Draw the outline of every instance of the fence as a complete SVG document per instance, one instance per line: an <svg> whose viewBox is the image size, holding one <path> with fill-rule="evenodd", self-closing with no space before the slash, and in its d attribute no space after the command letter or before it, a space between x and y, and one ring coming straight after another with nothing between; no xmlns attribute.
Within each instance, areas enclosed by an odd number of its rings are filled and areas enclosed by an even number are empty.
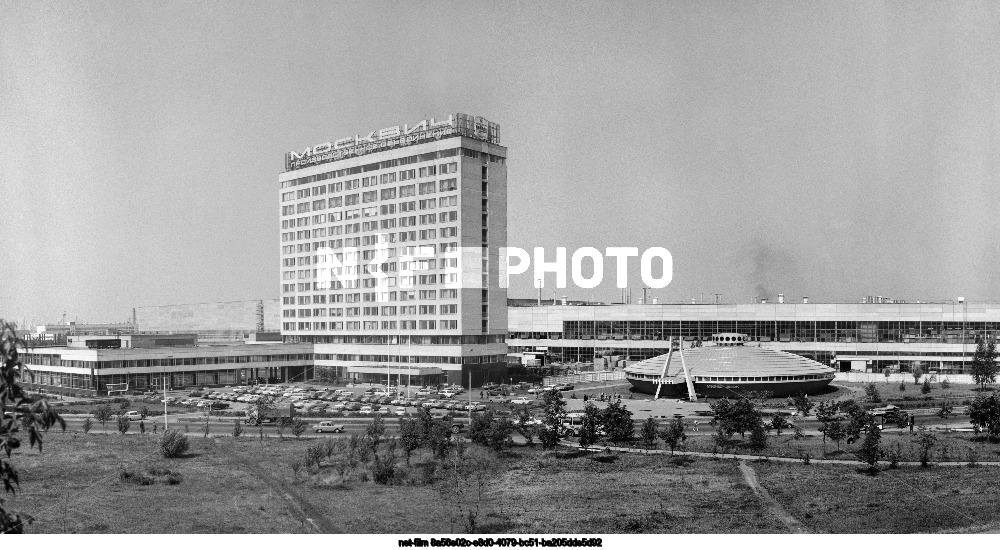
<svg viewBox="0 0 1000 550"><path fill-rule="evenodd" d="M913 376L909 373L896 373L890 374L887 380L884 374L874 373L848 372L837 372L835 379L836 381L865 383L870 382L900 382L913 383ZM922 383L927 376L930 376L930 382L935 383L947 379L950 383L969 384L974 384L972 375L968 374L925 374L920 379L918 383Z"/></svg>
<svg viewBox="0 0 1000 550"><path fill-rule="evenodd" d="M543 378L543 384L547 385L571 383L614 381L626 379L624 370L616 370L614 371L600 371L580 373L575 375L547 376Z"/></svg>

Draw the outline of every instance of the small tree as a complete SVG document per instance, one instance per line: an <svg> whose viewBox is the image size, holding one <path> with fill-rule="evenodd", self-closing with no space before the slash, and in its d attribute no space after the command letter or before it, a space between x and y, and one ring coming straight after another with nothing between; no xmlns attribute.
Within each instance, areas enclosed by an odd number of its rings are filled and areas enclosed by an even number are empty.
<svg viewBox="0 0 1000 550"><path fill-rule="evenodd" d="M117 419L117 430L123 435L127 433L130 427L131 423L130 419L124 415L119 415Z"/></svg>
<svg viewBox="0 0 1000 550"><path fill-rule="evenodd" d="M767 432L763 424L759 424L750 431L750 436L748 441L748 445L751 451L759 455L767 446Z"/></svg>
<svg viewBox="0 0 1000 550"><path fill-rule="evenodd" d="M542 430L539 437L541 441L543 448L548 449L554 448L558 444L562 437L562 426L565 419L565 403L561 397L561 393L555 390L551 390L543 393L543 409L544 413Z"/></svg>
<svg viewBox="0 0 1000 550"><path fill-rule="evenodd" d="M602 420L602 413L596 406L589 402L585 406L579 436L579 443L582 448L586 448L597 442L599 438L598 433Z"/></svg>
<svg viewBox="0 0 1000 550"><path fill-rule="evenodd" d="M950 381L946 378L945 378L941 380L939 385L942 389L946 389L950 388Z"/></svg>
<svg viewBox="0 0 1000 550"><path fill-rule="evenodd" d="M995 394L991 394L987 397L982 392L968 407L967 413L976 433L986 433L991 439L1000 436L1000 398Z"/></svg>
<svg viewBox="0 0 1000 550"><path fill-rule="evenodd" d="M914 385L919 384L920 380L924 373L922 368L918 365L914 365L911 369L911 374L914 381Z"/></svg>
<svg viewBox="0 0 1000 550"><path fill-rule="evenodd" d="M936 413L939 418L946 419L950 417L953 413L953 406L948 402L943 402L940 408Z"/></svg>
<svg viewBox="0 0 1000 550"><path fill-rule="evenodd" d="M607 435L607 439L616 443L627 443L633 441L635 437L635 427L632 418L632 412L627 409L619 399L611 403L602 411L602 425Z"/></svg>
<svg viewBox="0 0 1000 550"><path fill-rule="evenodd" d="M668 423L665 428L661 429L659 433L660 438L667 444L671 451L672 456L676 448L686 440L685 427L683 420L679 418L675 418Z"/></svg>
<svg viewBox="0 0 1000 550"><path fill-rule="evenodd" d="M878 390L875 383L870 383L866 386L865 391L866 395L869 401L873 403L880 403L882 399Z"/></svg>
<svg viewBox="0 0 1000 550"><path fill-rule="evenodd" d="M814 402L802 393L800 393L794 397L794 405L797 411L801 413L802 416L808 416L814 406Z"/></svg>
<svg viewBox="0 0 1000 550"><path fill-rule="evenodd" d="M845 439L846 435L846 430L840 421L833 421L826 426L825 433L825 437L827 437L837 445L838 452L840 449L841 441Z"/></svg>
<svg viewBox="0 0 1000 550"><path fill-rule="evenodd" d="M112 410L109 404L105 403L96 409L93 413L94 418L102 425L102 428L106 428L106 424L113 418Z"/></svg>
<svg viewBox="0 0 1000 550"><path fill-rule="evenodd" d="M399 431L399 442L402 448L406 458L407 465L409 465L412 452L420 447L423 439L421 431L421 424L415 419L409 419L405 418L400 420Z"/></svg>
<svg viewBox="0 0 1000 550"><path fill-rule="evenodd" d="M241 420L238 418L234 419L234 423L233 427L232 434L234 438L239 438L243 432L243 428Z"/></svg>
<svg viewBox="0 0 1000 550"><path fill-rule="evenodd" d="M882 372L885 378L886 383L888 384L891 374L891 368L889 367L885 367Z"/></svg>
<svg viewBox="0 0 1000 550"><path fill-rule="evenodd" d="M880 447L881 431L875 423L871 422L865 426L864 432L865 434L862 444L857 453L859 461L868 464L868 471L873 474L877 472L877 462L884 457L885 453Z"/></svg>
<svg viewBox="0 0 1000 550"><path fill-rule="evenodd" d="M143 405L139 411L142 419L144 419L148 418L150 414L150 410L147 406Z"/></svg>
<svg viewBox="0 0 1000 550"><path fill-rule="evenodd" d="M832 401L823 401L818 404L816 408L816 418L822 424L819 431L823 434L823 438L824 454L825 452L825 446L828 435L829 427L836 417L839 409L839 403Z"/></svg>
<svg viewBox="0 0 1000 550"><path fill-rule="evenodd" d="M928 467L931 454L931 449L936 445L937 441L936 435L929 431L924 426L920 426L917 441L921 451L920 458L921 467Z"/></svg>
<svg viewBox="0 0 1000 550"><path fill-rule="evenodd" d="M991 338L979 338L970 369L975 383L980 386L980 391L985 390L985 385L995 383L998 372L1000 372L1000 365L997 361L997 354L995 340Z"/></svg>
<svg viewBox="0 0 1000 550"><path fill-rule="evenodd" d="M292 421L290 428L290 430L295 437L298 438L304 433L307 428L307 424L299 417L297 415Z"/></svg>
<svg viewBox="0 0 1000 550"><path fill-rule="evenodd" d="M93 424L92 418L88 416L84 420L82 425L82 429L85 434L92 430Z"/></svg>
<svg viewBox="0 0 1000 550"><path fill-rule="evenodd" d="M926 395L930 393L932 389L929 381L929 377L925 377L922 384L921 389L921 393Z"/></svg>
<svg viewBox="0 0 1000 550"><path fill-rule="evenodd" d="M905 382L901 381L900 382L899 386L899 390L900 392L904 392L906 391L906 387Z"/></svg>
<svg viewBox="0 0 1000 550"><path fill-rule="evenodd" d="M647 447L653 447L656 441L658 426L657 422L652 417L648 417L642 424L640 430L640 438L643 445Z"/></svg>
<svg viewBox="0 0 1000 550"><path fill-rule="evenodd" d="M779 436L782 434L782 430L786 429L790 426L783 416L776 414L772 419L770 424L770 428L776 430L777 435Z"/></svg>
<svg viewBox="0 0 1000 550"><path fill-rule="evenodd" d="M517 420L516 429L525 439L528 446L534 446L534 438L536 431L535 426L533 425L531 416L529 411L527 405L523 405L517 412Z"/></svg>

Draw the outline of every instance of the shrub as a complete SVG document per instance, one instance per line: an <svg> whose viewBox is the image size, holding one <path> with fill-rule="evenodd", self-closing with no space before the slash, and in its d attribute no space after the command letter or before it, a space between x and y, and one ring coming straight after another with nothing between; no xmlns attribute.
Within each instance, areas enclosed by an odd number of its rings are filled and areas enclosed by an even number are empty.
<svg viewBox="0 0 1000 550"><path fill-rule="evenodd" d="M921 387L921 393L924 394L929 394L931 391L931 386L928 377L925 377L923 383Z"/></svg>
<svg viewBox="0 0 1000 550"><path fill-rule="evenodd" d="M942 389L946 389L950 388L950 381L946 378L945 378L940 381L940 386Z"/></svg>
<svg viewBox="0 0 1000 550"><path fill-rule="evenodd" d="M173 458L180 457L189 450L189 443L187 437L177 429L167 429L162 435L159 443L161 452L165 458Z"/></svg>
<svg viewBox="0 0 1000 550"><path fill-rule="evenodd" d="M307 427L306 423L299 417L295 417L292 421L291 426L291 431L294 436L298 438L304 433Z"/></svg>
<svg viewBox="0 0 1000 550"><path fill-rule="evenodd" d="M120 481L124 483L131 483L136 485L145 486L152 485L156 482L154 479L141 473L137 473L123 468L120 470L119 477Z"/></svg>
<svg viewBox="0 0 1000 550"><path fill-rule="evenodd" d="M83 432L85 433L89 433L93 427L93 423L92 419L88 416L84 420L82 427Z"/></svg>
<svg viewBox="0 0 1000 550"><path fill-rule="evenodd" d="M239 438L243 432L243 428L241 420L237 418L234 420L234 424L232 434L234 438Z"/></svg>
<svg viewBox="0 0 1000 550"><path fill-rule="evenodd" d="M905 392L906 391L906 387L905 382L901 381L899 385L899 389L901 392Z"/></svg>
<svg viewBox="0 0 1000 550"><path fill-rule="evenodd" d="M129 430L131 423L130 419L124 415L120 415L117 419L117 428L119 432L123 435Z"/></svg>

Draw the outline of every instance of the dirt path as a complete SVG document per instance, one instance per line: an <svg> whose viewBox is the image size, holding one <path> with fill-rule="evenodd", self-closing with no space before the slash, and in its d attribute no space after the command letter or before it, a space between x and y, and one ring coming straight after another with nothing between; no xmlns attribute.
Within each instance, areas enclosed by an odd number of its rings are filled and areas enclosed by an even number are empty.
<svg viewBox="0 0 1000 550"><path fill-rule="evenodd" d="M753 468L744 461L739 461L739 468L745 480L749 486L768 507L774 516L778 518L792 533L808 533L808 529L781 506L759 482Z"/></svg>
<svg viewBox="0 0 1000 550"><path fill-rule="evenodd" d="M304 525L308 524L316 532L326 534L336 534L344 532L335 525L306 499L285 482L275 476L270 472L230 449L226 449L235 459L257 477L265 482L273 491L284 499L292 513L302 521Z"/></svg>

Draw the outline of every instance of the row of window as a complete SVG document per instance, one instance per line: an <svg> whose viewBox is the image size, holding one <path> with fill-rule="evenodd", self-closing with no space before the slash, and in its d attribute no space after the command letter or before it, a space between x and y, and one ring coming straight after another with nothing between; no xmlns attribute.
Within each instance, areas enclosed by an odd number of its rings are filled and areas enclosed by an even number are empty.
<svg viewBox="0 0 1000 550"><path fill-rule="evenodd" d="M403 320L396 321L370 321L322 322L287 322L281 324L284 331L328 331L389 330L458 330L458 320Z"/></svg>
<svg viewBox="0 0 1000 550"><path fill-rule="evenodd" d="M312 244L311 250L319 250L325 247L332 249L336 249L387 244L432 240L440 238L458 238L459 230L458 226L440 228L382 233L307 243L303 244ZM333 235L339 235L343 230L338 228L338 233L328 232L326 227L319 229L282 233L282 242L292 242L300 240L323 238ZM365 231L355 226L343 226L348 229L347 234L353 234ZM303 247L300 251L309 252L307 248Z"/></svg>
<svg viewBox="0 0 1000 550"><path fill-rule="evenodd" d="M341 197L333 197L287 205L281 207L281 215L286 216L348 206L405 198L439 192L457 191L458 186L456 177L437 182L433 181L384 189L377 191L368 191L346 195Z"/></svg>
<svg viewBox="0 0 1000 550"><path fill-rule="evenodd" d="M499 362L506 362L506 356L502 355L470 356L455 357L451 356L394 355L368 354L315 354L316 360L335 361L369 362L384 363L427 363L450 364L477 364Z"/></svg>
<svg viewBox="0 0 1000 550"><path fill-rule="evenodd" d="M282 316L286 318L330 317L391 316L420 315L441 315L458 315L458 304L446 304L440 306L440 310L436 305L389 306L372 307L324 308L294 309L282 310Z"/></svg>
<svg viewBox="0 0 1000 550"><path fill-rule="evenodd" d="M301 305L322 304L331 303L354 303L362 301L363 293L354 293L350 294L333 294L329 295L323 294L299 296L286 296L282 298L283 305ZM442 289L440 290L429 290L391 292L390 296L394 302L398 295L399 301L430 300L437 300L439 295L441 299L456 299L458 295L458 289Z"/></svg>
<svg viewBox="0 0 1000 550"><path fill-rule="evenodd" d="M492 163L505 164L505 158L499 156L461 148L454 148L431 152L341 169L310 176L303 177L281 182L281 188L294 187L331 179L337 179L373 171L390 169L395 167L422 162L429 162L439 159L453 157L461 153L465 157ZM285 200L286 193L282 193L282 200ZM427 175L433 175L428 169ZM317 189L313 187L310 191ZM429 170L432 166L427 166ZM373 178L378 176L369 176Z"/></svg>
<svg viewBox="0 0 1000 550"><path fill-rule="evenodd" d="M414 345L479 345L505 342L506 336L502 334L476 335L403 335L367 334L369 335L296 335L283 337L286 343L341 344L384 345L395 345L399 344Z"/></svg>
<svg viewBox="0 0 1000 550"><path fill-rule="evenodd" d="M726 333L746 334L750 341L774 341L791 342L798 341L862 343L888 342L949 343L973 342L984 334L990 337L1000 336L1000 322L903 321L740 321L734 320L698 321L564 321L562 333L543 333L512 331L511 338L537 339L664 340L681 337L687 340L711 340L713 334Z"/></svg>
<svg viewBox="0 0 1000 550"><path fill-rule="evenodd" d="M278 362L309 360L311 354L285 354L207 357L196 357L153 359L121 360L102 360L98 361L62 359L61 355L49 354L30 353L21 355L22 361L28 365L41 365L101 369L124 368L161 367L216 364L232 364Z"/></svg>
<svg viewBox="0 0 1000 550"><path fill-rule="evenodd" d="M293 229L297 227L307 227L332 222L362 218L372 218L380 216L390 216L396 214L398 204L400 213L413 212L418 210L428 210L458 206L458 196L442 197L439 202L435 199L416 201L411 201L377 207L367 207L301 217L281 221L282 229ZM458 217L457 211L423 215L428 216L440 217L441 221L457 221ZM395 227L396 223L394 219L382 221L381 228ZM373 230L379 226L371 221Z"/></svg>

